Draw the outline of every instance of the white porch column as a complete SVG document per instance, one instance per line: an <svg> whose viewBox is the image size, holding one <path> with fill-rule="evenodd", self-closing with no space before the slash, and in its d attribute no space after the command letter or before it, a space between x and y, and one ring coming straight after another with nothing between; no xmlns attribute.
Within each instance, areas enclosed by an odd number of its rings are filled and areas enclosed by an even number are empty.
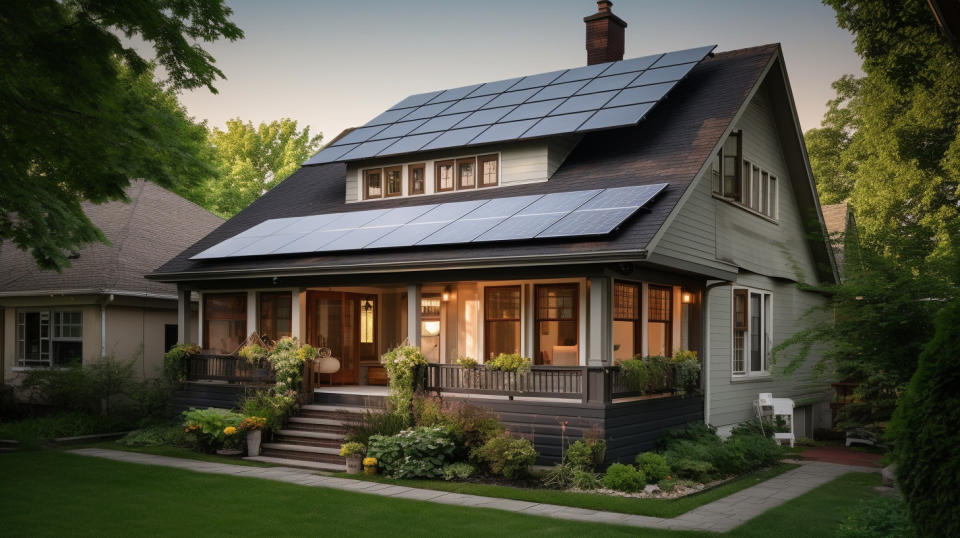
<svg viewBox="0 0 960 538"><path fill-rule="evenodd" d="M411 346L420 346L420 341L421 333L420 329L421 323L421 310L420 306L422 285L418 283L413 284L408 284L407 289L407 338Z"/></svg>
<svg viewBox="0 0 960 538"><path fill-rule="evenodd" d="M295 338L302 339L301 335L306 332L301 330L301 294L299 289L296 289L291 291L291 336Z"/></svg>
<svg viewBox="0 0 960 538"><path fill-rule="evenodd" d="M257 310L257 305L256 301L257 297L257 292L253 291L247 291L247 325L245 339L252 333L257 331L258 327Z"/></svg>
<svg viewBox="0 0 960 538"><path fill-rule="evenodd" d="M189 337L189 330L191 307L191 291L178 284L177 291L178 312L177 321L178 330L177 337L177 344L187 344Z"/></svg>
<svg viewBox="0 0 960 538"><path fill-rule="evenodd" d="M610 364L612 359L612 282L610 277L590 277L589 295L587 353L587 365L592 366Z"/></svg>

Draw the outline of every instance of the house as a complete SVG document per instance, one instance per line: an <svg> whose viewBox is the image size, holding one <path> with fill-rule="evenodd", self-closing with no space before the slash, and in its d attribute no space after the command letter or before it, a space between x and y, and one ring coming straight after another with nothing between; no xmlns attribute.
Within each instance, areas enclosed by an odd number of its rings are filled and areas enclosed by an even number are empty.
<svg viewBox="0 0 960 538"><path fill-rule="evenodd" d="M145 279L144 275L174 255L214 230L223 220L175 194L147 181L132 181L125 192L130 202L117 201L101 204L83 203L84 213L104 234L111 244L92 243L70 257L70 267L59 272L39 270L30 253L0 243L0 354L2 383L15 383L29 370L62 366L80 360L86 363L110 354L120 360L136 359L135 371L145 377L156 375L161 365L164 352L177 342L177 286Z"/></svg>
<svg viewBox="0 0 960 538"><path fill-rule="evenodd" d="M781 50L777 44L716 53L711 46L622 60L626 23L611 12L609 2L600 0L598 12L586 18L588 65L410 96L327 146L302 168L208 236L160 267L148 278L177 284L182 302L193 292L202 296L197 326L201 346L212 354L230 353L252 331L274 338L289 334L331 349L342 365L331 377L314 376L316 402L343 405L374 396L384 377L377 357L405 339L421 348L430 362L427 388L454 397L469 396L498 412L511 431L529 434L546 460L559 458L562 435L575 437L595 427L607 437L610 459L627 459L651 445L664 428L700 420L725 429L754 416L752 403L761 391L795 399L799 436L829 420L829 386L804 370L784 377L770 358L771 348L811 322L804 314L826 299L797 286L837 280ZM702 396L659 398L629 394L614 363L635 356L670 355L679 350L696 350L702 361ZM502 353L520 353L536 362L529 378L470 385L455 362L462 355L485 361Z"/></svg>
<svg viewBox="0 0 960 538"><path fill-rule="evenodd" d="M852 209L846 201L837 204L823 205L822 210L827 232L837 265L841 280L844 278L844 273L848 263L859 263L859 255L858 251L859 243L855 219Z"/></svg>

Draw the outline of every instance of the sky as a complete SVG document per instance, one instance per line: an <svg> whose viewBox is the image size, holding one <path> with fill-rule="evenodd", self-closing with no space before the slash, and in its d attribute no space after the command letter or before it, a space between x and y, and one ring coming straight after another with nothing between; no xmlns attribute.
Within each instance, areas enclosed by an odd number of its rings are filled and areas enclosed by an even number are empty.
<svg viewBox="0 0 960 538"><path fill-rule="evenodd" d="M218 95L202 89L182 93L181 100L193 117L221 127L232 117L256 123L289 117L330 139L345 128L361 125L407 95L586 65L584 17L597 11L593 0L474 0L258 1L227 1L234 12L232 20L245 31L245 38L236 42L220 41L204 45L228 78L217 82ZM803 131L819 125L828 100L833 97L832 82L847 73L861 75L859 57L853 52L852 35L836 26L833 10L814 0L672 0L664 3L647 0L615 0L612 11L627 22L625 59L716 43L717 52L776 42L781 43Z"/></svg>

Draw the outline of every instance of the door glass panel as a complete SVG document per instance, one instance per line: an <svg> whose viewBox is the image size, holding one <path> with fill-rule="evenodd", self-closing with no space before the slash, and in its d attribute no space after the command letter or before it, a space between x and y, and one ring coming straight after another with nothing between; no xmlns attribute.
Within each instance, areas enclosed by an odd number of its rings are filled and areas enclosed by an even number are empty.
<svg viewBox="0 0 960 538"><path fill-rule="evenodd" d="M440 351L440 341L441 321L440 312L441 298L439 294L423 294L421 297L421 350L425 359L429 362L440 362L441 358Z"/></svg>

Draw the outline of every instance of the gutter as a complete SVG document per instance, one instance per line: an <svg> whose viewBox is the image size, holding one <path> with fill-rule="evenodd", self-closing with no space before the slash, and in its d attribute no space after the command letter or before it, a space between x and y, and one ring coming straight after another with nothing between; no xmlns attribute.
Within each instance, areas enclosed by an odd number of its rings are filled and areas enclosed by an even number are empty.
<svg viewBox="0 0 960 538"><path fill-rule="evenodd" d="M46 290L8 291L0 292L0 297L20 297L43 296L60 296L83 295L114 295L118 296L173 300L177 299L176 294L168 294L148 292L139 292L119 290L103 289L92 289Z"/></svg>
<svg viewBox="0 0 960 538"><path fill-rule="evenodd" d="M100 339L101 346L100 355L102 359L106 356L106 304L114 301L114 295L110 294L100 305L101 338Z"/></svg>

